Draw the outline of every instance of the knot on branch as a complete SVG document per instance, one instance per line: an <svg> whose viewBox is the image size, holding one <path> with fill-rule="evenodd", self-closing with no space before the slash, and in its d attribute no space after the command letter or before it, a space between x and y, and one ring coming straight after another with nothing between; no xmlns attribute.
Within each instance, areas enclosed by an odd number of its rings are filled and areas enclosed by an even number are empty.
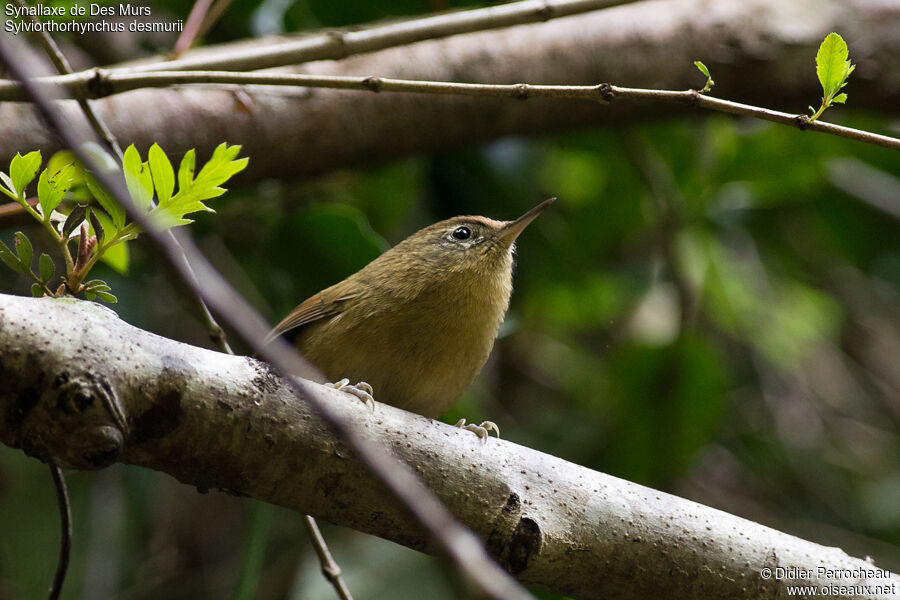
<svg viewBox="0 0 900 600"><path fill-rule="evenodd" d="M86 469L102 468L115 462L124 447L125 435L124 422L117 408L118 400L112 387L103 375L86 372L74 372L64 370L54 373L38 373L38 380L27 387L10 409L13 417L8 423L15 437L14 445L22 448L28 455L69 468Z"/></svg>
<svg viewBox="0 0 900 600"><path fill-rule="evenodd" d="M522 502L518 494L514 492L510 492L506 502L499 515L495 520L493 529L487 540L487 548L490 554L511 574L516 575L526 570L532 558L539 554L542 544L542 532L538 522L531 518L522 515Z"/></svg>
<svg viewBox="0 0 900 600"><path fill-rule="evenodd" d="M604 101L611 102L615 97L615 91L612 85L608 83L602 83L595 87L600 96Z"/></svg>
<svg viewBox="0 0 900 600"><path fill-rule="evenodd" d="M91 75L86 81L86 86L87 96L94 99L106 97L115 93L115 88L109 81L108 77L109 73L106 69L94 68L91 71Z"/></svg>
<svg viewBox="0 0 900 600"><path fill-rule="evenodd" d="M525 100L529 98L529 87L526 83L521 83L516 85L516 98L521 100Z"/></svg>
<svg viewBox="0 0 900 600"><path fill-rule="evenodd" d="M362 80L362 85L369 90L377 93L380 92L383 85L382 79L378 77L369 76Z"/></svg>
<svg viewBox="0 0 900 600"><path fill-rule="evenodd" d="M347 41L344 32L335 30L330 30L324 34L333 41L337 45L339 54L340 54L339 58L346 58L350 53L347 47Z"/></svg>
<svg viewBox="0 0 900 600"><path fill-rule="evenodd" d="M73 374L63 371L56 376L48 391L51 398L48 408L55 411L55 417L64 423L68 421L67 431L59 434L60 447L56 448L52 457L58 464L81 469L96 469L105 467L115 462L123 448L125 439L124 422L118 409L118 400L112 387L104 375L87 372ZM56 444L50 444L47 448L53 450Z"/></svg>
<svg viewBox="0 0 900 600"><path fill-rule="evenodd" d="M807 130L811 122L812 122L808 116L804 114L800 114L795 117L795 123L798 129L802 131Z"/></svg>
<svg viewBox="0 0 900 600"><path fill-rule="evenodd" d="M544 4L535 11L536 16L543 21L547 21L551 19L555 16L555 10L553 6L545 2Z"/></svg>

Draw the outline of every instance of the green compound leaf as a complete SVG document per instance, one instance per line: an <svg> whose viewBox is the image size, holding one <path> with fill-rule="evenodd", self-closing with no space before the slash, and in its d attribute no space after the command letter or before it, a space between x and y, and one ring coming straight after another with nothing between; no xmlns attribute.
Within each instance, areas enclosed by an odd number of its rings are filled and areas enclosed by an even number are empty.
<svg viewBox="0 0 900 600"><path fill-rule="evenodd" d="M195 157L193 150L185 154L180 166L178 175L179 191L165 203L152 212L158 225L166 228L186 224L193 221L183 218L188 214L200 211L215 212L202 201L221 196L226 190L219 186L232 176L245 168L248 162L248 158L236 159L241 147L237 145L232 146L222 143L215 150L209 161L203 165L194 179Z"/></svg>
<svg viewBox="0 0 900 600"><path fill-rule="evenodd" d="M13 158L10 165L10 177L14 192L18 197L23 198L26 187L33 181L42 162L40 151L34 151L22 156L18 152Z"/></svg>

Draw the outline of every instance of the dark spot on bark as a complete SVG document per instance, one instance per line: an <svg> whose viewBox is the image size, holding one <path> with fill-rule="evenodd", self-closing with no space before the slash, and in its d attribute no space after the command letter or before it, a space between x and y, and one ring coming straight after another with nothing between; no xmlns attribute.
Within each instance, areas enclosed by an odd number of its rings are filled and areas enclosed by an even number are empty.
<svg viewBox="0 0 900 600"><path fill-rule="evenodd" d="M508 498L506 504L502 510L505 513L515 513L519 512L520 508L520 500L518 495L513 492Z"/></svg>
<svg viewBox="0 0 900 600"><path fill-rule="evenodd" d="M39 396L38 390L32 387L28 387L23 390L7 408L6 421L11 431L16 432L21 428L32 409L38 404Z"/></svg>
<svg viewBox="0 0 900 600"><path fill-rule="evenodd" d="M279 389L280 379L267 363L257 360L253 362L253 368L256 373L252 381L252 386L264 393L273 393Z"/></svg>
<svg viewBox="0 0 900 600"><path fill-rule="evenodd" d="M176 389L170 389L159 394L153 406L142 414L131 419L130 425L132 442L138 444L165 436L179 425L183 412L181 404L182 393Z"/></svg>
<svg viewBox="0 0 900 600"><path fill-rule="evenodd" d="M514 575L519 574L527 568L530 558L540 550L541 542L541 533L538 524L530 518L523 517L519 522L510 541L509 553L507 557L506 566L510 573Z"/></svg>
<svg viewBox="0 0 900 600"><path fill-rule="evenodd" d="M68 383L69 379L69 374L65 371L61 372L55 377L52 385L54 389L57 389Z"/></svg>

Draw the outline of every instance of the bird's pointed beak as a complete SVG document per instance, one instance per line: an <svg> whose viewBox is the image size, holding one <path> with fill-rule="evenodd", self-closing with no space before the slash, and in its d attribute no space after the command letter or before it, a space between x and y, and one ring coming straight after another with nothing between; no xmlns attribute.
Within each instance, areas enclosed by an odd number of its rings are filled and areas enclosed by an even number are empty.
<svg viewBox="0 0 900 600"><path fill-rule="evenodd" d="M505 226L497 232L498 239L507 247L511 246L515 240L528 225L535 219L551 204L557 199L554 197L545 200L515 220L507 222Z"/></svg>

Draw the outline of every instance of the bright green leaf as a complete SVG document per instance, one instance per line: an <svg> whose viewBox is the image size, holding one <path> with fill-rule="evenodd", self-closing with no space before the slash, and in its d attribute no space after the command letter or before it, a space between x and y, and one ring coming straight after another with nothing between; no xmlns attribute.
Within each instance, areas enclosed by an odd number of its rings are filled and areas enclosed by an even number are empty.
<svg viewBox="0 0 900 600"><path fill-rule="evenodd" d="M41 285L37 283L33 283L31 287L31 292L33 297L38 298L44 295L43 289Z"/></svg>
<svg viewBox="0 0 900 600"><path fill-rule="evenodd" d="M23 232L17 231L14 235L14 241L17 254L21 263L30 269L30 267L33 255L33 248L29 239Z"/></svg>
<svg viewBox="0 0 900 600"><path fill-rule="evenodd" d="M142 162L139 154L132 143L124 152L123 164L126 183L130 196L139 209L146 211L151 208L153 195L153 181L148 165Z"/></svg>
<svg viewBox="0 0 900 600"><path fill-rule="evenodd" d="M117 231L125 226L126 216L125 212L115 199L109 195L92 174L85 172L85 181L90 192L112 219L111 225L115 226L107 229L113 229Z"/></svg>
<svg viewBox="0 0 900 600"><path fill-rule="evenodd" d="M108 303L117 303L117 297L114 295L107 292L97 292L96 296L101 300Z"/></svg>
<svg viewBox="0 0 900 600"><path fill-rule="evenodd" d="M838 103L845 103L847 98L847 94L846 93L842 93L834 97L833 102Z"/></svg>
<svg viewBox="0 0 900 600"><path fill-rule="evenodd" d="M710 74L708 69L703 62L699 61L694 61L694 65L708 78L710 77Z"/></svg>
<svg viewBox="0 0 900 600"><path fill-rule="evenodd" d="M847 68L847 62L849 51L845 41L836 33L832 32L828 34L820 46L816 55L817 75L826 95L841 84Z"/></svg>
<svg viewBox="0 0 900 600"><path fill-rule="evenodd" d="M50 215L56 208L62 200L65 194L71 186L75 169L73 164L67 164L57 171L51 173L50 169L44 169L40 176L38 184L38 197L44 219L49 219Z"/></svg>
<svg viewBox="0 0 900 600"><path fill-rule="evenodd" d="M66 150L62 150L54 153L47 162L46 168L51 174L59 172L70 165L72 169L70 177L72 185L82 182L83 177L83 170L77 162L77 157L72 151Z"/></svg>
<svg viewBox="0 0 900 600"><path fill-rule="evenodd" d="M164 205L171 197L174 190L175 181L173 168L168 158L165 153L158 144L154 143L149 150L148 160L159 204Z"/></svg>
<svg viewBox="0 0 900 600"><path fill-rule="evenodd" d="M194 149L190 149L183 157L179 167L178 178L179 192L183 192L191 188L193 184L193 180L196 159Z"/></svg>
<svg viewBox="0 0 900 600"><path fill-rule="evenodd" d="M40 151L34 151L27 154L23 157L18 152L13 158L10 165L10 177L12 181L15 193L20 197L24 197L24 193L27 186L35 177L42 161Z"/></svg>
<svg viewBox="0 0 900 600"><path fill-rule="evenodd" d="M46 253L42 253L39 259L39 269L41 281L46 284L53 276L55 271L55 266L50 256Z"/></svg>

